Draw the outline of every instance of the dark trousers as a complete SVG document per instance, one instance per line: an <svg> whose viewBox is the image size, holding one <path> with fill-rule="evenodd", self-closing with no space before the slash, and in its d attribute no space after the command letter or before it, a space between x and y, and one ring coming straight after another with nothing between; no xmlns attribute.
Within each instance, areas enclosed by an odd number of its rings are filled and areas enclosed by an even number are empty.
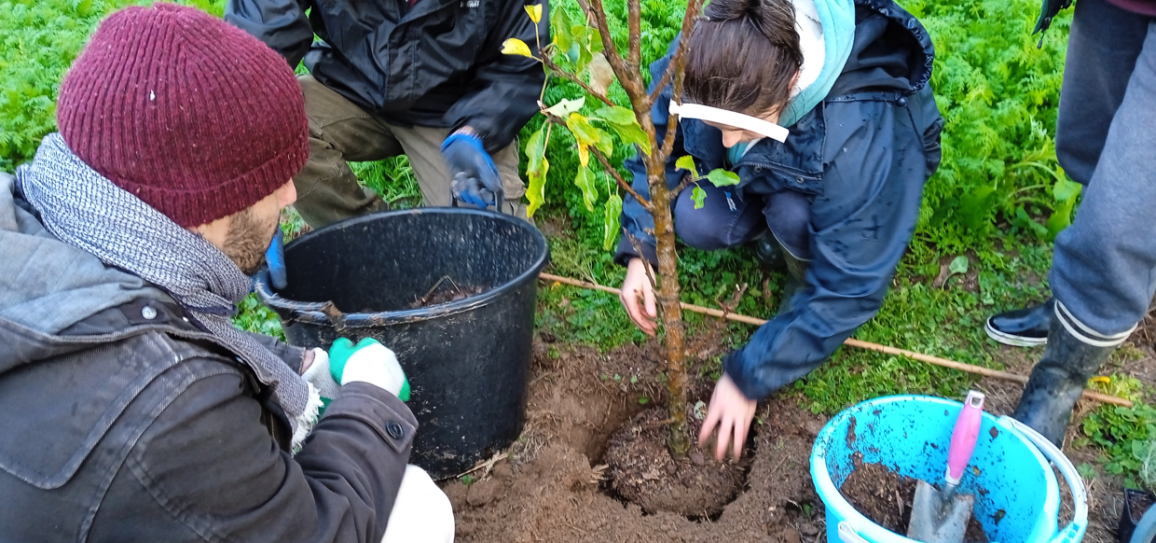
<svg viewBox="0 0 1156 543"><path fill-rule="evenodd" d="M810 203L802 193L785 191L769 195L744 194L740 197L733 187L717 188L705 180L699 184L707 194L702 209L695 209L691 189L684 190L678 197L674 211L674 225L676 234L686 245L703 250L713 250L736 246L750 241L769 230L792 255L801 260L810 260L809 240Z"/></svg>
<svg viewBox="0 0 1156 543"><path fill-rule="evenodd" d="M1080 326L1080 333L1094 341L1113 341L1129 332L1143 317L1156 289L1156 147L1156 22L1151 18L1123 10L1104 0L1079 0L1070 34L1057 126L1057 154L1061 164L1072 178L1087 185L1074 223L1056 238L1050 284L1057 299Z"/></svg>

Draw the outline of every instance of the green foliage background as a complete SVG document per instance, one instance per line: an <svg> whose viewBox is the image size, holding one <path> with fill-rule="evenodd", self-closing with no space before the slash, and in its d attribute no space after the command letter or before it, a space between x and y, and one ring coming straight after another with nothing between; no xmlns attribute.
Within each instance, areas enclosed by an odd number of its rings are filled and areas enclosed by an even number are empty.
<svg viewBox="0 0 1156 543"><path fill-rule="evenodd" d="M1070 12L1060 15L1044 38L1029 36L1039 5L1037 0L904 0L900 3L919 17L931 34L938 53L932 83L946 123L943 164L927 185L918 229L881 313L857 332L856 337L997 368L1002 366L999 348L983 336L982 320L992 313L1047 297L1046 271L1050 264L1050 238L1070 221L1078 196L1055 161L1053 138ZM117 8L151 0L0 0L0 75L0 170L9 171L32 157L42 137L55 129L54 104L61 77L101 18ZM873 353L843 349L806 379L789 390L814 411L833 412L858 401L883 394L919 392L959 398L974 381L964 374ZM620 284L622 273L602 248L603 213L588 211L580 190L572 183L579 164L572 137L554 129L548 154L550 165L545 206L536 218L551 235L553 263L556 272L612 285ZM728 297L739 283L750 287L736 310L753 316L772 317L783 277L760 271L746 248L708 253L683 247L679 254L685 301L712 306ZM551 330L562 339L606 347L643 339L610 295L561 287L542 289L538 325ZM1139 477L1154 449L1147 442L1156 437L1156 411L1143 402L1131 410L1100 408L1085 420L1083 445L1102 448L1105 471ZM353 166L363 181L400 207L416 205L420 199L405 158ZM643 0L643 57L648 64L661 56L680 26L685 1ZM277 335L281 330L272 313L248 299L237 322L248 329ZM617 44L625 46L625 0L607 0ZM546 92L546 103L581 96L576 85L553 81ZM1137 400L1153 397L1151 387L1112 374L1113 383L1129 383L1128 395ZM182 0L220 16L225 0ZM729 342L740 345L752 331L744 325L728 325ZM574 0L559 0L551 7L583 20ZM617 165L634 150L617 141L612 161ZM718 376L718 360L694 369L704 375ZM595 184L604 198L613 185L600 174ZM523 144L542 122L537 117L521 132ZM626 105L625 93L615 84L609 94L616 103ZM690 314L691 328L714 326ZM942 276L948 260L952 262L959 275ZM1104 371L1119 369L1119 356ZM1039 349L1025 355L1038 359Z"/></svg>

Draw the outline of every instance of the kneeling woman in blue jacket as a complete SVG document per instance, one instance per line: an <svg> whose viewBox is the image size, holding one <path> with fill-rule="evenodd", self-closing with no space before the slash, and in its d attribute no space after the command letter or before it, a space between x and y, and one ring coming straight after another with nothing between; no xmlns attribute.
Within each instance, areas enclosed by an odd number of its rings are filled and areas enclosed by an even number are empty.
<svg viewBox="0 0 1156 543"><path fill-rule="evenodd" d="M918 221L922 187L940 161L939 135L943 124L929 86L934 50L924 26L891 0L712 0L690 38L679 124L669 127L671 90L668 86L651 115L661 137L668 128L677 130L674 150L667 166L668 184L676 187L688 172L675 169L675 159L690 154L700 173L723 167L739 175L740 184L718 189L705 180L698 185L707 191L703 209L696 209L690 189L680 193L674 206L675 232L685 244L709 251L756 241L784 251L799 287L781 312L755 332L750 343L725 357L725 372L715 389L700 441L719 425L718 456L721 460L733 433L735 456L740 453L757 401L812 371L879 310L890 280ZM628 267L621 300L635 324L651 335L655 329L654 295L641 259L655 260L652 217L637 200L627 197L621 222L626 231L618 246L616 261ZM626 163L634 174L634 189L646 199L649 195L643 163L637 156ZM668 55L651 65L652 74L663 74L677 45L677 37Z"/></svg>

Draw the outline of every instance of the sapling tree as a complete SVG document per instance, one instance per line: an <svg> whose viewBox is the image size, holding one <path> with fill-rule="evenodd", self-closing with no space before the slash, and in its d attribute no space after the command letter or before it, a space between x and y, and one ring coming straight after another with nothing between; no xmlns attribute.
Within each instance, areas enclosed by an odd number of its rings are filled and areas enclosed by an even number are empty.
<svg viewBox="0 0 1156 543"><path fill-rule="evenodd" d="M682 321L672 205L681 190L692 189L696 207L701 207L705 193L698 183L705 181L719 186L738 184L738 176L721 169L700 176L690 156L680 157L675 164L685 176L672 187L668 186L666 165L673 148L678 118L672 113L665 134L658 133L649 113L665 87L673 85L673 99L680 102L689 38L705 0L689 0L677 49L666 72L651 74L656 83L649 93L644 80L641 47L641 0L627 0L627 47L623 53L613 41L603 0L577 0L586 16L584 21L572 21L561 8L553 15L552 40L543 44L539 35L536 51L517 38L505 41L503 53L529 57L543 64L547 75L571 81L581 88L584 95L563 99L555 104L538 103L545 121L526 143L529 210L530 215L542 205L549 164L545 155L554 128L569 130L576 142L580 165L573 181L581 189L587 210L593 212L600 198L595 171L599 168L612 182L604 208L604 245L608 251L619 234L619 218L623 202L619 190L636 198L653 217L658 269L646 263L649 278L655 289L665 349L670 400L669 450L675 458L684 455L690 447L686 418L687 360L684 325ZM636 146L645 168L650 198L642 198L612 164L614 147L612 134L624 142ZM608 87L616 80L629 98L629 108L618 105L608 97ZM542 15L542 5L525 6L528 15L537 25ZM590 116L581 113L588 97L599 102Z"/></svg>

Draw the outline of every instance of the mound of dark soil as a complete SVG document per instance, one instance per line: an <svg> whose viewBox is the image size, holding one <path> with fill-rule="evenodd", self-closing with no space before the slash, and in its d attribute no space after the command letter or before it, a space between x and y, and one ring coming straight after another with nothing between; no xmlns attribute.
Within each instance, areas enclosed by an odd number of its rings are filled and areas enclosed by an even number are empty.
<svg viewBox="0 0 1156 543"><path fill-rule="evenodd" d="M722 511L723 507L735 498L743 488L746 468L750 466L750 453L748 448L744 459L736 462L729 457L721 464L712 456L713 446L707 451L693 447L685 457L675 460L668 452L666 442L669 434L666 408L654 408L641 413L619 429L610 439L606 457L612 489L623 499L641 506L645 512L667 511L693 517L708 517ZM692 414L688 414L688 430L692 438L696 437L701 424Z"/></svg>

